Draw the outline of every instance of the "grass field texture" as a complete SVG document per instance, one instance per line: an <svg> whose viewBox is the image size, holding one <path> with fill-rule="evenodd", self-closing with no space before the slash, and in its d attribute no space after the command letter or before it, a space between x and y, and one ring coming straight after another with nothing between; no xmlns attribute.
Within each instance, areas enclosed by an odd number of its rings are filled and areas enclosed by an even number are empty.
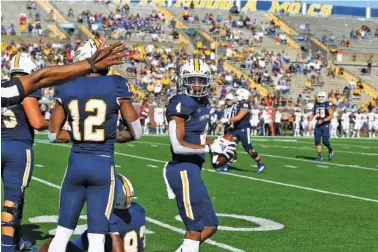
<svg viewBox="0 0 378 252"><path fill-rule="evenodd" d="M265 251L289 252L331 251L372 252L378 250L378 141L361 139L331 139L335 152L334 161L314 162L315 153L312 140L301 138L267 138L258 137L251 140L268 168L266 173L255 174L256 163L238 146L238 161L233 164L230 173L221 173L215 172L208 160L202 172L202 176L207 186L216 211L219 215L220 229L209 241L201 246L201 251ZM174 251L182 241L184 226L177 218L178 211L174 200L168 200L162 173L165 162L171 158L168 137L144 136L141 141L128 144L116 144L115 160L118 172L127 176L133 184L137 197L136 201L142 204L146 210L148 218L147 228L149 232L147 236L146 251ZM41 245L55 229L58 210L59 189L68 161L70 145L47 143L45 135L38 135L35 147L35 164L33 178L27 191L24 220L26 235L37 240L37 245ZM79 222L77 233L85 229L85 210L83 210L83 217ZM327 152L323 150L323 155L326 161Z"/></svg>

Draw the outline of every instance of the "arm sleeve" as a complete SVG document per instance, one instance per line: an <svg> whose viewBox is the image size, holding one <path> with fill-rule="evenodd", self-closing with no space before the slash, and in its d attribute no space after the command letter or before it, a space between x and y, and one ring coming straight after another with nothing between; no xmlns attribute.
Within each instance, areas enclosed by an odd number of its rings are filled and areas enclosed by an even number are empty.
<svg viewBox="0 0 378 252"><path fill-rule="evenodd" d="M2 80L1 85L1 107L7 107L19 104L21 103L25 96L25 92L22 85L21 81L17 78L13 78L9 80Z"/></svg>

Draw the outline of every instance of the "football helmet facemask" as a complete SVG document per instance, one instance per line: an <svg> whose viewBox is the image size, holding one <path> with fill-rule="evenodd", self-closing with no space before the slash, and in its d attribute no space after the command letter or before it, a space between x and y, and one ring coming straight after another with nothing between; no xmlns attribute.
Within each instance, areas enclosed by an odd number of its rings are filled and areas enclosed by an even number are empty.
<svg viewBox="0 0 378 252"><path fill-rule="evenodd" d="M182 67L180 71L179 82L182 88L182 90L186 95L197 98L207 96L209 92L212 82L212 77L210 68L204 61L197 58L193 58L186 62Z"/></svg>

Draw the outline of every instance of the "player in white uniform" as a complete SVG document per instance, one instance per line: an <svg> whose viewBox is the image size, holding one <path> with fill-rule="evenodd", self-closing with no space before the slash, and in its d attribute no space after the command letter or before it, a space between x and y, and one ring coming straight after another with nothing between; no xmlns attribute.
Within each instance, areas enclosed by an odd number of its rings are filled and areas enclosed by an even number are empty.
<svg viewBox="0 0 378 252"><path fill-rule="evenodd" d="M337 138L338 137L337 135L338 119L338 115L339 115L337 111L335 110L333 114L333 116L331 120L331 137Z"/></svg>
<svg viewBox="0 0 378 252"><path fill-rule="evenodd" d="M310 129L308 127L308 119L310 115L310 113L312 114L312 112L310 112L309 114L309 111L306 109L305 109L303 114L302 115L303 119L302 120L303 136L305 137L309 137L310 135Z"/></svg>
<svg viewBox="0 0 378 252"><path fill-rule="evenodd" d="M364 136L367 136L368 126L368 115L367 110L364 110L362 114L362 123L361 130Z"/></svg>
<svg viewBox="0 0 378 252"><path fill-rule="evenodd" d="M377 137L377 133L378 127L377 129L378 119L378 114L376 113L374 108L368 115L369 138L373 138Z"/></svg>
<svg viewBox="0 0 378 252"><path fill-rule="evenodd" d="M349 133L350 127L350 118L351 112L347 111L347 109L344 109L341 117L342 123L342 137L350 137Z"/></svg>
<svg viewBox="0 0 378 252"><path fill-rule="evenodd" d="M253 109L251 111L251 117L250 122L252 127L252 131L251 135L254 136L258 135L257 134L257 128L259 124L259 118L260 110L259 110L257 105L254 105Z"/></svg>
<svg viewBox="0 0 378 252"><path fill-rule="evenodd" d="M300 110L300 108L296 108L294 114L294 136L300 136L300 125L302 114Z"/></svg>
<svg viewBox="0 0 378 252"><path fill-rule="evenodd" d="M164 113L164 109L159 102L158 105L154 110L154 117L156 128L156 134L158 135L162 135L164 134L165 124Z"/></svg>
<svg viewBox="0 0 378 252"><path fill-rule="evenodd" d="M355 137L357 132L357 138L360 138L360 131L362 127L362 116L360 108L355 115L354 114L355 120L353 136L351 137Z"/></svg>

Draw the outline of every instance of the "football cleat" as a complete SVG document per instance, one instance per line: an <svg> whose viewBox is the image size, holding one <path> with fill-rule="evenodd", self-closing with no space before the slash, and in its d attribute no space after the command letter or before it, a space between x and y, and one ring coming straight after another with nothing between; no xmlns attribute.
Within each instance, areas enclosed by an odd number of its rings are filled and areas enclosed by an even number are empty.
<svg viewBox="0 0 378 252"><path fill-rule="evenodd" d="M221 172L228 172L229 171L229 167L228 164L226 164L221 167L217 169L216 170L216 171Z"/></svg>
<svg viewBox="0 0 378 252"><path fill-rule="evenodd" d="M318 161L322 162L323 160L323 158L320 154L316 159L316 161Z"/></svg>
<svg viewBox="0 0 378 252"><path fill-rule="evenodd" d="M266 171L266 167L264 163L262 162L261 161L258 165L258 166L255 172L257 174L261 173Z"/></svg>
<svg viewBox="0 0 378 252"><path fill-rule="evenodd" d="M332 148L329 152L329 161L333 160L334 152L334 151Z"/></svg>

